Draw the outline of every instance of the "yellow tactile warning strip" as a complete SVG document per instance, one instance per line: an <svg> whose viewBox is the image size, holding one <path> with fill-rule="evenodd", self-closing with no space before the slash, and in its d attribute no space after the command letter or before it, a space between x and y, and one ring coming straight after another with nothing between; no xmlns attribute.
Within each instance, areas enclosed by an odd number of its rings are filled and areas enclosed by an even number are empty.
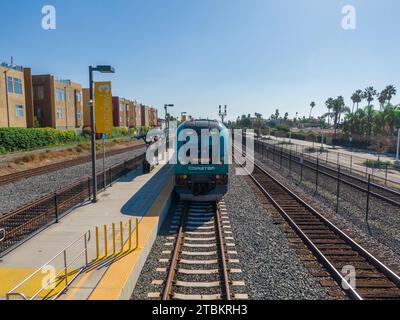
<svg viewBox="0 0 400 320"><path fill-rule="evenodd" d="M65 288L65 277L61 269L54 270L55 274L62 274L51 285L46 281L52 279L54 275L39 272L15 291L25 295L28 300L30 298L42 289L45 286L45 290L41 291L37 298L46 298L50 299L58 294L62 290ZM16 269L18 268L9 269L0 269L0 297L5 298L8 291L13 288L21 282L21 280L26 278L36 271L35 269ZM68 279L71 280L75 276L77 271L69 270L68 275Z"/></svg>
<svg viewBox="0 0 400 320"><path fill-rule="evenodd" d="M132 293L133 288L147 257L151 250L152 244L156 237L160 221L160 217L164 210L166 205L170 198L174 187L174 182L172 178L171 180L162 191L145 216L141 221L139 225L139 245L138 249L125 255L115 261L108 269L91 295L89 300L120 300L129 299Z"/></svg>

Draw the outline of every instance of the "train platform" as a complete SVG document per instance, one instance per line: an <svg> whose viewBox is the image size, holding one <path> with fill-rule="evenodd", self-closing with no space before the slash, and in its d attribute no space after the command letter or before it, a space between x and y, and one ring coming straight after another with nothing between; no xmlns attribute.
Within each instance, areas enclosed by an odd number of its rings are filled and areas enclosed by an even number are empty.
<svg viewBox="0 0 400 320"><path fill-rule="evenodd" d="M97 204L87 203L71 212L58 223L51 226L14 250L0 260L0 299L5 299L9 293L9 299L63 299L67 300L108 299L129 299L141 270L169 207L174 188L173 167L167 164L160 164L149 174L144 175L139 171L134 171L119 180L110 188L99 194Z"/></svg>

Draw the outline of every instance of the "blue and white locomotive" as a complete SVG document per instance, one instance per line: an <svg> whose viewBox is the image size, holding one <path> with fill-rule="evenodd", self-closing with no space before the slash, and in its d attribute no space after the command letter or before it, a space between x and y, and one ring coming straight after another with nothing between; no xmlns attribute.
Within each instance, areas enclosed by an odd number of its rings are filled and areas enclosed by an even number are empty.
<svg viewBox="0 0 400 320"><path fill-rule="evenodd" d="M228 189L229 161L229 149L230 139L228 129L221 122L213 120L191 120L183 123L177 128L176 143L177 148L176 157L175 177L176 183L176 191L182 200L209 201L217 201L223 198ZM190 161L186 160L190 156ZM205 135L208 131L209 135Z"/></svg>

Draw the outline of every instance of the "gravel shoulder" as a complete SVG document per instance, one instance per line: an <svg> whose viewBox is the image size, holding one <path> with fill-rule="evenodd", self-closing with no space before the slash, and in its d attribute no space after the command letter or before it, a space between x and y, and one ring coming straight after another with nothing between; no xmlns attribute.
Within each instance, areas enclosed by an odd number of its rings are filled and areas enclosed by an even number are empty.
<svg viewBox="0 0 400 320"><path fill-rule="evenodd" d="M47 174L28 178L12 183L6 185L0 186L0 216L3 214L16 209L37 199L50 193L60 189L82 178L91 174L91 162L80 165L67 168ZM141 150L136 150L106 158L106 168L108 168L119 163L130 159L144 152ZM101 159L97 161L97 168L98 172L101 172L103 168L103 160Z"/></svg>

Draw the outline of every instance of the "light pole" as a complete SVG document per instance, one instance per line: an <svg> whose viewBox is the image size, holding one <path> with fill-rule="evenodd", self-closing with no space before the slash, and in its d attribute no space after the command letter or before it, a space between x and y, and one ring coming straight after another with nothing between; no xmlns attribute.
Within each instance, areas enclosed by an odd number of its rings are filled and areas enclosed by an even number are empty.
<svg viewBox="0 0 400 320"><path fill-rule="evenodd" d="M166 125L166 147L168 152L169 144L169 126L170 126L168 114L168 108L171 108L175 106L174 104L164 104L165 115Z"/></svg>
<svg viewBox="0 0 400 320"><path fill-rule="evenodd" d="M101 73L115 73L115 69L113 67L104 65L100 65L95 67L89 66L89 88L90 98L89 102L90 106L90 111L91 131L92 129L91 136L91 144L92 166L92 183L93 195L92 202L95 203L97 202L97 186L96 163L96 137L95 122L95 118L93 86L94 82L93 81L93 72L97 71Z"/></svg>

